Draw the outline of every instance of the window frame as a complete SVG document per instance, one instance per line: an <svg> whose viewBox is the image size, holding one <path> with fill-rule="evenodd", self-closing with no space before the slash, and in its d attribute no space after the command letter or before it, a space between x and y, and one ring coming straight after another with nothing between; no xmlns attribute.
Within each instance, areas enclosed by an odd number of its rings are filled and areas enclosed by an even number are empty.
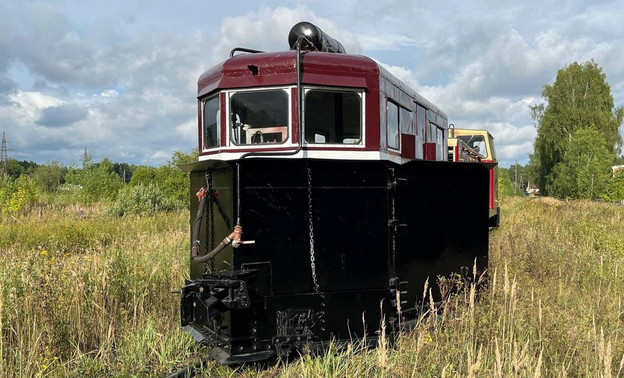
<svg viewBox="0 0 624 378"><path fill-rule="evenodd" d="M365 115L366 103L366 93L364 89L360 88L339 87L319 86L306 86L303 90L302 112L303 132L302 138L304 146L319 147L359 148L364 148L366 144L366 119ZM305 121L306 117L306 104L307 94L314 91L318 91L342 93L354 93L359 97L360 105L360 138L358 143L320 143L307 141L306 136L307 126Z"/></svg>
<svg viewBox="0 0 624 378"><path fill-rule="evenodd" d="M232 111L231 103L232 99L236 94L243 93L259 92L282 91L287 97L287 125L285 125L287 129L287 135L286 139L278 143L271 143L245 144L247 143L236 144L232 139L232 131L231 116L226 117L226 133L225 137L227 141L226 144L229 150L247 150L251 148L256 149L266 149L288 147L292 145L293 135L292 124L293 126L292 97L292 92L293 86L281 86L279 87L242 88L225 91L225 102L226 114L230 115Z"/></svg>
<svg viewBox="0 0 624 378"><path fill-rule="evenodd" d="M426 130L427 126L427 110L424 106L419 103L416 103L416 131L415 135L420 136L424 143L425 140L425 136L427 132Z"/></svg>
<svg viewBox="0 0 624 378"><path fill-rule="evenodd" d="M443 128L436 124L436 141L437 151L436 156L440 155L440 160L444 160L446 155L448 151L447 150L448 145L449 144L445 143L446 139L446 133L447 135L446 129Z"/></svg>
<svg viewBox="0 0 624 378"><path fill-rule="evenodd" d="M489 138L481 134L473 134L466 138L469 135L464 135L457 137L472 148L474 149L475 143L470 144L468 143L474 139L477 143L478 142L482 143L483 148L479 147L478 153L485 159L491 159L489 152L488 146Z"/></svg>
<svg viewBox="0 0 624 378"><path fill-rule="evenodd" d="M415 136L417 132L415 122L415 118L414 116L415 112L403 106L399 106L399 130L400 134L414 135Z"/></svg>
<svg viewBox="0 0 624 378"><path fill-rule="evenodd" d="M400 110L401 106L390 98L388 96L386 104L386 133L387 145L388 149L391 149L397 151L401 151L401 139L400 134L401 136L400 121ZM396 141L397 145L395 146L391 145L390 126L390 103L396 108Z"/></svg>
<svg viewBox="0 0 624 378"><path fill-rule="evenodd" d="M204 98L200 100L201 108L201 151L203 152L212 150L220 148L222 139L221 138L221 92L217 92ZM217 103L216 130L216 145L208 147L206 147L206 114L206 104L210 101L216 99Z"/></svg>

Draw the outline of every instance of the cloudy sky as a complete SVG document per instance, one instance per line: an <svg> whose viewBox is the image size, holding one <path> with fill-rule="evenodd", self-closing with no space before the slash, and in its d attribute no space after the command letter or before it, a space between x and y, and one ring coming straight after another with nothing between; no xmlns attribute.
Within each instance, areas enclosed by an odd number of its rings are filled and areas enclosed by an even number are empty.
<svg viewBox="0 0 624 378"><path fill-rule="evenodd" d="M204 0L40 1L0 0L0 130L6 133L10 158L45 163L56 159L67 165L81 160L85 146L96 162L107 156L115 162L158 165L167 161L174 150L189 152L196 144L196 82L200 74L212 65L225 59L232 47L240 46L269 51L286 50L288 30L298 21L311 21L343 43L348 52L371 56L427 98L442 108L458 128L486 128L495 136L501 165L526 164L536 134L528 106L541 102L542 86L553 82L558 70L573 62L585 62L593 58L606 74L616 106L624 106L624 1L502 0L467 1L375 0L303 1Z"/></svg>

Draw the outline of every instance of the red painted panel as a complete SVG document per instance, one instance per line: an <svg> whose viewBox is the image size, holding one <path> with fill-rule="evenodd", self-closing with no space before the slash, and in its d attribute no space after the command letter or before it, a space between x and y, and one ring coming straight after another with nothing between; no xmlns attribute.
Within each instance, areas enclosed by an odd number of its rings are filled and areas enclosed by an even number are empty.
<svg viewBox="0 0 624 378"><path fill-rule="evenodd" d="M436 153L437 147L436 143L424 143L424 160L428 160L435 161L436 159Z"/></svg>
<svg viewBox="0 0 624 378"><path fill-rule="evenodd" d="M305 84L311 84L332 86L365 88L367 86L367 82L366 78L362 77L332 76L326 74L320 73L311 73L304 70L302 81Z"/></svg>
<svg viewBox="0 0 624 378"><path fill-rule="evenodd" d="M489 173L489 208L494 210L495 206L495 180L494 169L496 168L490 168ZM484 160L481 162L486 163L495 163L496 161L488 159L489 160Z"/></svg>
<svg viewBox="0 0 624 378"><path fill-rule="evenodd" d="M494 187L495 189L494 182L494 168L491 168L489 172L490 181L489 190L489 207L490 209L494 209Z"/></svg>
<svg viewBox="0 0 624 378"><path fill-rule="evenodd" d="M366 149L371 150L380 150L380 98L380 93L378 89L379 83L379 79L377 76L376 80L369 84L368 92L365 93L366 100L365 117L366 126L364 131L365 137Z"/></svg>
<svg viewBox="0 0 624 378"><path fill-rule="evenodd" d="M415 157L416 152L415 139L415 135L413 135L405 134L401 133L401 139L402 157L412 159L416 158Z"/></svg>

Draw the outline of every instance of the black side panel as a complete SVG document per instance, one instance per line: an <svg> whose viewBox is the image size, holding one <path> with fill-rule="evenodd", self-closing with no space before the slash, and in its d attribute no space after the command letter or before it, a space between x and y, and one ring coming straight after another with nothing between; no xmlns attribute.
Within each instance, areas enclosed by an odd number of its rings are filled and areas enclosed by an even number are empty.
<svg viewBox="0 0 624 378"><path fill-rule="evenodd" d="M236 251L235 266L256 261L272 261L273 284L272 288L274 295L313 292L311 263L310 238L311 225L314 244L315 271L321 292L356 290L388 287L387 176L385 165L379 162L353 162L251 159L241 162L242 209L241 219L244 229L244 239L254 239L256 243ZM310 199L307 195L310 186Z"/></svg>
<svg viewBox="0 0 624 378"><path fill-rule="evenodd" d="M396 222L398 226L396 234L396 259L397 275L400 280L408 282L408 287L407 307L413 307L417 301L421 299L425 280L429 277L429 287L433 289L434 299L438 300L436 281L438 276L448 276L452 273L471 272L475 258L480 272L487 268L488 260L488 195L489 175L488 170L476 163L414 162L395 170Z"/></svg>

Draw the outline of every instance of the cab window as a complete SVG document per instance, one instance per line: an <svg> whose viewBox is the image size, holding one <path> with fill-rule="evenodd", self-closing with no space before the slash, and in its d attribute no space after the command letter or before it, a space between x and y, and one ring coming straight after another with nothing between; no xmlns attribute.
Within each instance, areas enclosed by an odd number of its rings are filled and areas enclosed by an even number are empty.
<svg viewBox="0 0 624 378"><path fill-rule="evenodd" d="M206 100L203 104L203 150L218 147L220 142L219 134L220 128L219 96L217 95Z"/></svg>
<svg viewBox="0 0 624 378"><path fill-rule="evenodd" d="M483 135L466 135L464 136L459 136L458 139L464 141L468 146L472 148L485 158L488 158L488 154L486 141Z"/></svg>
<svg viewBox="0 0 624 378"><path fill-rule="evenodd" d="M339 91L319 89L311 89L306 92L305 99L305 124L305 139L307 143L320 144L360 144L362 140L362 103L360 94L353 91Z"/></svg>
<svg viewBox="0 0 624 378"><path fill-rule="evenodd" d="M268 90L260 91L237 92L230 96L230 130L231 142L236 145L263 144L280 144L287 141L289 133L289 109L287 92L283 90Z"/></svg>

